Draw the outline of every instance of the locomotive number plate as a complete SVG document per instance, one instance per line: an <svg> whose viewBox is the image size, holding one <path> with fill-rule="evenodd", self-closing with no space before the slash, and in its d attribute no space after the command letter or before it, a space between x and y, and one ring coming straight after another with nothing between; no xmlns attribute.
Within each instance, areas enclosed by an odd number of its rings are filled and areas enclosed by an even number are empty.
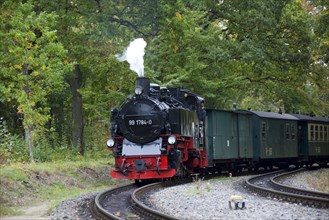
<svg viewBox="0 0 329 220"><path fill-rule="evenodd" d="M152 125L153 121L151 119L147 120L143 120L137 119L139 120L129 120L129 124L130 126L139 125Z"/></svg>

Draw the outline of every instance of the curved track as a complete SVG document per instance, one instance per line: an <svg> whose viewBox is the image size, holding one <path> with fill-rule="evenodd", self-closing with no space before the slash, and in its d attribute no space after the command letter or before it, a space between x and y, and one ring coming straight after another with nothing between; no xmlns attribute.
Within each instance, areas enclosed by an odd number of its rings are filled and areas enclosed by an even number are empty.
<svg viewBox="0 0 329 220"><path fill-rule="evenodd" d="M193 181L190 179L183 179L181 180L177 180L150 184L140 187L134 184L126 185L117 187L100 193L96 196L92 212L96 219L115 219L117 220L124 219L178 219L154 209L147 205L143 196L154 190L157 190L164 187L168 187L185 183Z"/></svg>
<svg viewBox="0 0 329 220"><path fill-rule="evenodd" d="M291 186L283 185L278 181L283 179L295 174L299 172L305 171L305 169L301 169L293 171L288 172L282 171L277 171L265 174L259 175L255 177L249 178L246 182L247 187L256 192L265 196L269 196L273 198L276 198L290 202L296 203L300 203L305 205L314 206L322 208L329 208L329 194L327 193L313 191L297 188Z"/></svg>
<svg viewBox="0 0 329 220"><path fill-rule="evenodd" d="M145 219L169 219L176 220L177 218L171 216L164 213L158 211L152 208L146 204L143 198L146 194L154 190L157 190L167 186L172 186L178 184L172 184L165 182L161 182L163 183L155 183L144 186L135 190L131 196L131 201L133 205L134 203L134 207L139 213L143 213L142 214Z"/></svg>
<svg viewBox="0 0 329 220"><path fill-rule="evenodd" d="M98 219L113 219L117 220L124 219L140 219L137 213L133 210L128 202L131 195L134 190L138 188L134 183L129 185L125 185L113 188L100 193L96 197L94 202L94 206L92 210L93 215Z"/></svg>

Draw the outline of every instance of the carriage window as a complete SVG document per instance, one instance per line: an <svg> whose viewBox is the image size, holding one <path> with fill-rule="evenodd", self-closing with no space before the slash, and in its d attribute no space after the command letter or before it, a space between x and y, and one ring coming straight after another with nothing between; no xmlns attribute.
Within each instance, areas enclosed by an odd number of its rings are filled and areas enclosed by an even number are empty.
<svg viewBox="0 0 329 220"><path fill-rule="evenodd" d="M324 140L328 141L329 140L328 133L328 129L327 131L328 127L326 126L324 126Z"/></svg>
<svg viewBox="0 0 329 220"><path fill-rule="evenodd" d="M314 138L314 140L319 140L318 126L318 125L313 126L315 127Z"/></svg>
<svg viewBox="0 0 329 220"><path fill-rule="evenodd" d="M261 125L261 136L263 140L266 139L266 122L262 122Z"/></svg>
<svg viewBox="0 0 329 220"><path fill-rule="evenodd" d="M319 127L319 140L322 140L320 141L324 140L323 137L323 127L321 124Z"/></svg>
<svg viewBox="0 0 329 220"><path fill-rule="evenodd" d="M286 129L284 130L286 130L285 135L286 133L286 139L289 140L290 138L290 124L287 123L286 125Z"/></svg>
<svg viewBox="0 0 329 220"><path fill-rule="evenodd" d="M314 125L310 125L309 134L309 140L314 140Z"/></svg>
<svg viewBox="0 0 329 220"><path fill-rule="evenodd" d="M294 140L295 140L295 125L293 124L291 124L291 139Z"/></svg>

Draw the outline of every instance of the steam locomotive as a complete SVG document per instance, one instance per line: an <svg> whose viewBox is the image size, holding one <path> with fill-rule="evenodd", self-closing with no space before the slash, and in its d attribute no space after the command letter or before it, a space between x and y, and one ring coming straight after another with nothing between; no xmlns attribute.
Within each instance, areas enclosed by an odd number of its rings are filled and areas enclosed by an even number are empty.
<svg viewBox="0 0 329 220"><path fill-rule="evenodd" d="M175 88L162 88L155 84L150 84L150 80L145 77L139 77L134 91L134 95L127 98L118 109L111 109L111 137L107 142L107 146L113 153L115 160L115 165L110 175L115 178L133 179L137 181L149 179L163 179L177 176L183 177L193 173L214 172L219 172L223 170L238 171L243 168L254 169L261 167L270 169L275 166L286 166L292 164L299 166L317 163L321 165L328 165L329 159L329 118L323 117L316 117L268 112L246 111L234 109L229 111L204 108L205 99L185 89Z"/></svg>
<svg viewBox="0 0 329 220"><path fill-rule="evenodd" d="M185 176L199 168L204 167L208 164L205 147L205 129L204 122L206 114L204 107L204 99L192 93L187 90L175 88L161 88L157 85L151 84L149 79L144 77L138 77L137 84L133 96L126 99L118 110L114 108L111 112L111 138L107 142L108 147L112 150L115 158L115 168L110 172L113 178L141 179L164 178L169 178L175 176Z"/></svg>

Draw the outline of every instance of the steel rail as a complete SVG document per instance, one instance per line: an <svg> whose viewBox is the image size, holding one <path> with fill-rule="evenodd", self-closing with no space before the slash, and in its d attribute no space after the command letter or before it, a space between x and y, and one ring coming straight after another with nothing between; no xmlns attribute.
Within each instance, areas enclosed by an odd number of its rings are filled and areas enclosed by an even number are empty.
<svg viewBox="0 0 329 220"><path fill-rule="evenodd" d="M135 190L131 196L131 201L133 205L134 203L134 209L136 209L146 217L146 219L159 219L178 220L178 218L172 216L154 209L146 205L141 201L143 196L149 192L163 188L167 184L163 183L154 183L142 187Z"/></svg>
<svg viewBox="0 0 329 220"><path fill-rule="evenodd" d="M123 219L115 215L115 213L112 213L103 206L104 201L107 197L124 190L127 190L133 187L135 187L135 184L130 184L126 185L120 186L101 192L95 197L94 204L94 209L93 214L97 216L97 217L101 219L106 219L121 220Z"/></svg>
<svg viewBox="0 0 329 220"><path fill-rule="evenodd" d="M168 187L182 184L194 181L190 178L185 179L174 180L157 183L154 183L143 186L136 189L131 193L130 197L127 202L129 203L129 207L133 209L134 213L138 214L138 218L153 219L164 219L177 220L177 218L161 212L150 207L144 204L142 200L143 196L147 193L153 191L151 190L156 190L160 189L164 187ZM131 184L122 186L107 190L98 194L95 198L94 203L94 209L93 214L99 219L108 219L121 220L125 218L121 218L114 213L112 213L104 207L104 202L108 197L117 193L123 190L129 190L133 187L137 186L134 184Z"/></svg>
<svg viewBox="0 0 329 220"><path fill-rule="evenodd" d="M303 203L301 204L312 206L316 206L322 208L329 208L329 200L328 198L329 194L296 188L291 186L287 186L276 182L276 179L286 177L295 174L295 173L305 171L302 169L298 170L281 174L277 171L272 173L259 175L255 177L252 177L246 180L246 186L252 190L264 195L290 202ZM270 179L269 184L273 186L272 189L264 187L254 184L257 180L266 178L268 176L273 176L271 175L276 175Z"/></svg>

